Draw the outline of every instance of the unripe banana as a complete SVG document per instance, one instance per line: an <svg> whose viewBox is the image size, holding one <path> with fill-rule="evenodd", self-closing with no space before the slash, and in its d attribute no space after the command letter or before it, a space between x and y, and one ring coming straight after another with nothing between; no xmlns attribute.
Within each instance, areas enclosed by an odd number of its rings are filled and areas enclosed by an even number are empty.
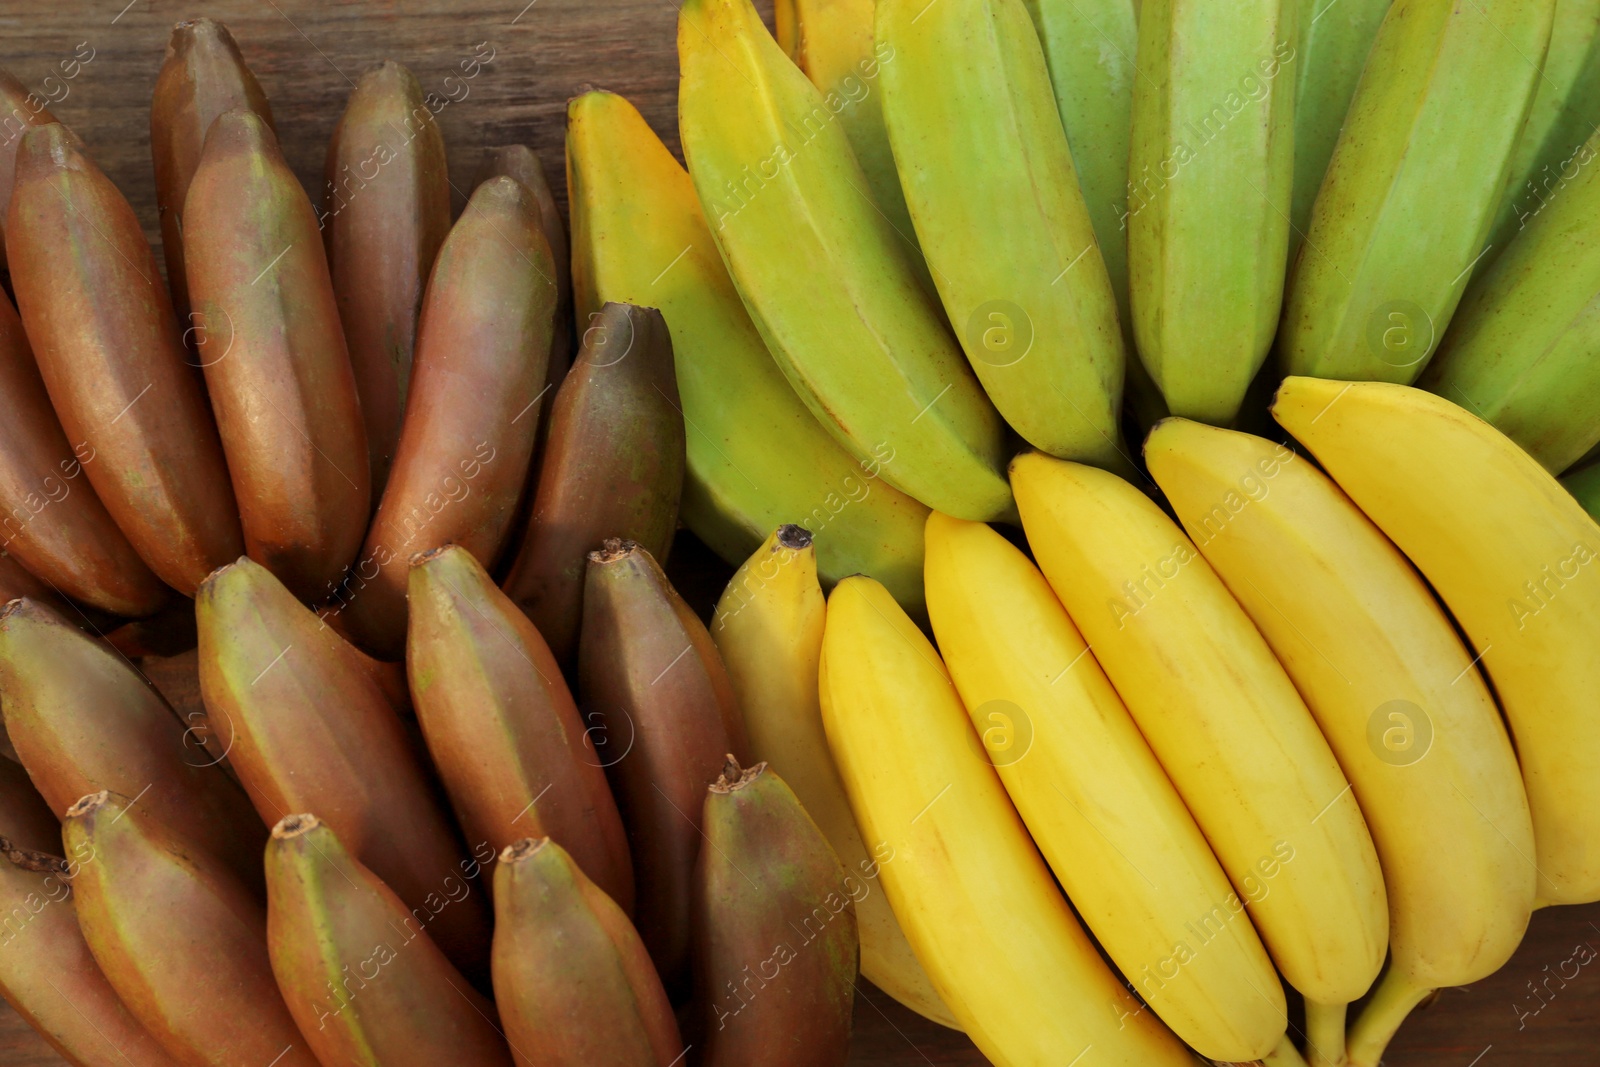
<svg viewBox="0 0 1600 1067"><path fill-rule="evenodd" d="M1264 948L1205 838L1046 580L1021 552L989 527L934 513L927 526L929 614L950 674L1000 778L1076 909L1138 994L1177 1035L1210 1060L1252 1062L1287 1041L1283 990ZM1221 906L1230 918L1217 930L1200 920Z"/></svg>
<svg viewBox="0 0 1600 1067"><path fill-rule="evenodd" d="M1383 964L1388 918L1379 861L1348 782L1301 697L1260 633L1183 532L1152 501L1132 485L1102 471L1029 453L1012 462L1012 477L1028 538L1039 565L1118 691L1232 880L1281 973L1307 1000L1309 1044L1317 1063L1337 1064L1343 1051L1345 1005L1365 992Z"/></svg>
<svg viewBox="0 0 1600 1067"><path fill-rule="evenodd" d="M1200 0L1149 0L1140 13L1138 63L1141 76L1135 80L1127 214L1132 317L1139 354L1172 413L1221 425L1232 422L1277 330L1287 254L1293 164L1297 0L1243 0L1221 5Z"/></svg>
<svg viewBox="0 0 1600 1067"><path fill-rule="evenodd" d="M1527 927L1535 892L1533 829L1516 759L1497 707L1445 613L1405 558L1330 480L1287 448L1259 438L1173 418L1157 427L1144 445L1148 467L1199 548L1255 623L1305 698L1352 784L1380 857L1389 904L1391 961L1374 1003L1389 1003L1388 989L1404 989L1409 997L1393 1011L1368 1008L1355 1026L1351 1063L1371 1067L1410 1007L1437 988L1461 986L1483 979L1510 959Z"/></svg>
<svg viewBox="0 0 1600 1067"><path fill-rule="evenodd" d="M896 56L882 67L883 111L910 211L940 296L975 373L1007 422L1029 443L1051 454L1132 472L1119 443L1124 353L1116 303L1077 179L1036 31L1022 0L945 0L932 7L923 0L878 0L877 39Z"/></svg>
<svg viewBox="0 0 1600 1067"><path fill-rule="evenodd" d="M1278 351L1287 374L1410 383L1435 351L1484 246L1540 73L1556 0L1396 0L1379 29L1319 192L1287 296Z"/></svg>
<svg viewBox="0 0 1600 1067"><path fill-rule="evenodd" d="M1272 413L1428 579L1463 630L1500 701L1520 759L1537 844L1538 902L1547 905L1600 900L1600 796L1600 722L1592 712L1600 683L1600 658L1592 653L1600 639L1600 529L1566 490L1515 443L1466 410L1425 391L1384 383L1342 383L1291 376L1280 389Z"/></svg>
<svg viewBox="0 0 1600 1067"><path fill-rule="evenodd" d="M879 584L862 576L842 580L830 595L819 673L820 700L828 739L863 836L881 860L879 876L903 928L942 998L982 1053L1001 1067L1047 1067L1091 1054L1104 1067L1191 1067L1193 1060L1168 1030L1129 993L1101 960L1056 885L975 737L969 718L935 649Z"/></svg>
<svg viewBox="0 0 1600 1067"><path fill-rule="evenodd" d="M1600 134L1581 147L1582 169L1516 236L1510 247L1471 283L1437 354L1416 384L1468 409L1520 444L1553 475L1568 469L1600 441L1600 284L1600 251L1594 240L1594 220L1600 204Z"/></svg>
<svg viewBox="0 0 1600 1067"><path fill-rule="evenodd" d="M835 112L771 38L749 0L689 0L680 9L678 41L681 70L679 108L681 136L691 175L730 274L774 358L818 420L859 460L880 463L884 480L925 503L971 519L994 519L1012 512L1010 493L1002 475L1003 425L909 266L898 236L862 191L867 183Z"/></svg>
<svg viewBox="0 0 1600 1067"><path fill-rule="evenodd" d="M688 175L625 98L592 91L569 103L567 146L569 200L572 206L574 291L581 322L589 322L607 300L659 307L673 336L676 376L685 421L687 465L681 512L684 523L731 565L740 565L778 523L800 521L817 535L818 568L827 584L853 573L867 573L885 584L908 610L920 613L922 602L922 524L928 509L878 478L889 452L866 464L858 463L813 417L775 364L727 275Z"/></svg>
<svg viewBox="0 0 1600 1067"><path fill-rule="evenodd" d="M1592 462L1567 473L1561 479L1561 484L1573 495L1588 514L1600 522L1600 464Z"/></svg>
<svg viewBox="0 0 1600 1067"><path fill-rule="evenodd" d="M863 976L904 1005L945 1026L958 1025L933 988L898 923L878 878L879 865L863 842L827 744L816 683L826 613L825 600L817 578L816 547L809 530L784 524L738 569L718 601L710 631L721 654L744 717L752 758L769 763L792 789L821 828L852 878Z"/></svg>
<svg viewBox="0 0 1600 1067"><path fill-rule="evenodd" d="M1593 0L1556 0L1551 36L1535 95L1511 162L1507 185L1488 239L1488 260L1502 254L1517 236L1592 159L1580 151L1600 124L1600 4Z"/></svg>

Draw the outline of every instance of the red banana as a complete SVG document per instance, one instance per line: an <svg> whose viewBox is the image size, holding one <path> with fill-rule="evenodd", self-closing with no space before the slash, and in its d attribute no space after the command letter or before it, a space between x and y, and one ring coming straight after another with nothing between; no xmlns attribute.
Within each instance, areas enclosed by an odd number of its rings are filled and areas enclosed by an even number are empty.
<svg viewBox="0 0 1600 1067"><path fill-rule="evenodd" d="M23 135L29 127L59 122L48 109L45 100L29 90L7 70L0 68L0 216L4 216L4 206L9 203L13 185L16 153ZM5 220L0 217L0 260L5 250Z"/></svg>

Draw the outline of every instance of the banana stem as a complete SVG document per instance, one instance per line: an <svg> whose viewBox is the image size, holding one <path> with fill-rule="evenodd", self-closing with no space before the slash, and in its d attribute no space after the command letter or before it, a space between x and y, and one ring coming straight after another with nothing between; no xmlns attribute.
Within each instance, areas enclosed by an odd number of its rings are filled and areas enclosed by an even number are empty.
<svg viewBox="0 0 1600 1067"><path fill-rule="evenodd" d="M1307 1067L1306 1062L1286 1032L1276 1047L1259 1061L1262 1067Z"/></svg>
<svg viewBox="0 0 1600 1067"><path fill-rule="evenodd" d="M1346 1037L1345 1032L1346 1004L1322 1004L1313 1002L1308 999L1306 1003L1307 1060L1311 1067L1346 1067Z"/></svg>
<svg viewBox="0 0 1600 1067"><path fill-rule="evenodd" d="M1430 988L1417 984L1392 965L1379 984L1371 1000L1355 1022L1350 1037L1348 1058L1349 1067L1377 1067L1388 1044L1406 1017L1434 991Z"/></svg>

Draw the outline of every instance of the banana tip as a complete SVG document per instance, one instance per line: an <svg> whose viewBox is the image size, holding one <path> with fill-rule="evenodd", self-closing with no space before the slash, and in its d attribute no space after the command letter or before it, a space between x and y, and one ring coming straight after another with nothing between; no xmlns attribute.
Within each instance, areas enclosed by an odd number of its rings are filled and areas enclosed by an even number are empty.
<svg viewBox="0 0 1600 1067"><path fill-rule="evenodd" d="M504 848L501 852L499 857L502 862L509 864L523 860L535 855L550 843L550 838L546 836L541 838L523 838Z"/></svg>
<svg viewBox="0 0 1600 1067"><path fill-rule="evenodd" d="M274 840L289 840L308 833L321 825L320 821L314 814L305 813L288 815L283 818L273 827L271 835Z"/></svg>
<svg viewBox="0 0 1600 1067"><path fill-rule="evenodd" d="M795 524L782 524L777 531L777 543L783 547L792 550L802 550L812 545L813 541L813 534L803 527Z"/></svg>
<svg viewBox="0 0 1600 1067"><path fill-rule="evenodd" d="M84 796L72 804L66 811L65 816L69 818L81 818L91 814L110 803L111 791L102 790Z"/></svg>
<svg viewBox="0 0 1600 1067"><path fill-rule="evenodd" d="M759 778L767 768L767 763L763 761L749 767L741 767L734 755L727 753L723 771L717 780L708 787L713 793L726 794L735 792L747 786Z"/></svg>
<svg viewBox="0 0 1600 1067"><path fill-rule="evenodd" d="M631 540L612 538L608 538L603 541L602 548L588 553L588 558L591 562L603 564L613 563L632 555L639 547L637 543Z"/></svg>

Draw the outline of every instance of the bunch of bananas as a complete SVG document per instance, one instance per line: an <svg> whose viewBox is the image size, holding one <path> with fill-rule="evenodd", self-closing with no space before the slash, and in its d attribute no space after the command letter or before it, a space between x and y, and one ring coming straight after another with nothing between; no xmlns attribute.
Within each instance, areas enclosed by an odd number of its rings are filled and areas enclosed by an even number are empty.
<svg viewBox="0 0 1600 1067"><path fill-rule="evenodd" d="M857 975L1006 1065L1376 1067L1404 1018L1437 989L1480 981L1511 958L1537 907L1600 901L1600 477L1599 2L1595 0L776 0L772 33L750 0L685 0L678 18L680 162L623 96L586 90L567 104L567 228L538 157L524 146L487 147L463 215L452 221L444 142L423 87L392 60L362 76L332 137L320 210L285 165L269 101L227 28L204 18L175 27L150 117L167 283L126 199L39 98L1 71L0 243L15 304L0 298L1 592L0 993L73 1064L841 1066L849 1055ZM680 522L733 570L708 621L687 604L666 569ZM137 666L177 656L202 698L181 716Z"/></svg>

